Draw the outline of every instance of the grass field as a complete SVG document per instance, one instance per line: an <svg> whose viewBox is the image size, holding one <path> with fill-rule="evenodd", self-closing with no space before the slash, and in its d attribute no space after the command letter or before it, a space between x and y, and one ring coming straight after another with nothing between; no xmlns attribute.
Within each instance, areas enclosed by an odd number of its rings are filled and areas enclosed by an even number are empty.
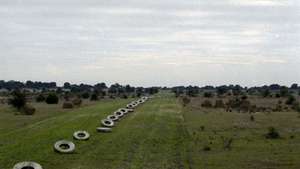
<svg viewBox="0 0 300 169"><path fill-rule="evenodd" d="M8 107L0 106L0 169L11 169L15 163L28 160L40 163L44 169L174 169L261 169L300 169L300 119L296 112L275 112L270 114L258 113L254 115L255 120L250 122L250 115L214 109L204 109L191 105L183 108L178 100L169 93L160 93L143 105L137 108L134 113L128 115L114 127L113 132L104 134L96 132L96 127L100 125L100 120L117 109L125 105L131 100L112 100L102 101L95 104L76 109L65 111L56 106L51 106L44 104L35 105L38 110L35 116L25 116L17 115ZM87 130L91 135L90 141L74 141L76 145L76 153L67 155L56 154L53 150L53 144L60 139L72 139L73 132L82 129ZM271 140L267 139L263 136L271 125L280 132L282 138ZM231 149L224 149L224 143L232 138ZM209 147L211 151L204 151L203 147Z"/></svg>

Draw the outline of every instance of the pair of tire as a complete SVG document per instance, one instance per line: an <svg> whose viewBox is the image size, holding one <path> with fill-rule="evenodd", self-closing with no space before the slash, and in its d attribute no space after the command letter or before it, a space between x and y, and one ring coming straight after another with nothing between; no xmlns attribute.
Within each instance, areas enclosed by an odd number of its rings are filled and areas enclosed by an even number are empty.
<svg viewBox="0 0 300 169"><path fill-rule="evenodd" d="M75 151L75 144L73 142L66 140L59 140L61 141L57 141L54 145L54 150L59 153L67 154L72 153ZM73 138L76 140L85 141L83 140L88 140L90 136L90 134L86 131L76 131L75 133L74 131Z"/></svg>

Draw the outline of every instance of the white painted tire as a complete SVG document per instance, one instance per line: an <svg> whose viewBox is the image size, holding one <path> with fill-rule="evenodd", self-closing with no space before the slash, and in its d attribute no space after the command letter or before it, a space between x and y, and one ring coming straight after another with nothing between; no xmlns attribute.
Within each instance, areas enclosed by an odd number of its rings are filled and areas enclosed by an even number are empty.
<svg viewBox="0 0 300 169"><path fill-rule="evenodd" d="M96 129L98 132L102 132L107 133L112 132L112 128L103 127L99 127Z"/></svg>
<svg viewBox="0 0 300 169"><path fill-rule="evenodd" d="M123 117L124 115L124 113L120 111L116 111L115 113L114 111L114 115L118 117L119 119Z"/></svg>
<svg viewBox="0 0 300 169"><path fill-rule="evenodd" d="M107 127L113 127L114 126L114 122L111 120L107 119L103 119L101 122L102 126Z"/></svg>
<svg viewBox="0 0 300 169"><path fill-rule="evenodd" d="M54 145L54 150L59 153L70 154L68 153L73 153L75 150L75 144L73 142L65 140L59 140L61 141L57 141Z"/></svg>
<svg viewBox="0 0 300 169"><path fill-rule="evenodd" d="M22 162L18 163L15 165L14 165L13 169L42 169L42 166L39 164L35 162L31 162L29 161L27 162Z"/></svg>
<svg viewBox="0 0 300 169"><path fill-rule="evenodd" d="M124 113L125 114L129 113L127 112L129 111L125 108L121 108L117 111L120 111Z"/></svg>
<svg viewBox="0 0 300 169"><path fill-rule="evenodd" d="M134 109L129 109L131 108L127 109L128 112L134 112Z"/></svg>
<svg viewBox="0 0 300 169"><path fill-rule="evenodd" d="M75 133L74 131L73 137L74 139L79 140L88 140L90 136L90 134L86 131L76 131Z"/></svg>
<svg viewBox="0 0 300 169"><path fill-rule="evenodd" d="M114 121L118 121L119 119L117 116L113 115L109 115L108 117L107 115L107 119Z"/></svg>
<svg viewBox="0 0 300 169"><path fill-rule="evenodd" d="M131 104L129 104L125 107L129 109L131 109L135 107Z"/></svg>

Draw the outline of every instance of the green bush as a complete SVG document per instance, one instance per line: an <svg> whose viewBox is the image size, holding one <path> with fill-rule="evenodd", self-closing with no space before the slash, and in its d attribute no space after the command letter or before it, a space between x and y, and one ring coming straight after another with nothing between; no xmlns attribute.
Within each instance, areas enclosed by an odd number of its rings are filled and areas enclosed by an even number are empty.
<svg viewBox="0 0 300 169"><path fill-rule="evenodd" d="M22 113L24 113L26 115L33 115L35 113L36 109L31 105L26 104L22 109Z"/></svg>
<svg viewBox="0 0 300 169"><path fill-rule="evenodd" d="M10 103L11 105L19 110L25 106L26 104L26 98L25 93L22 92L18 90L17 90L12 93L12 97L9 101L9 105Z"/></svg>
<svg viewBox="0 0 300 169"><path fill-rule="evenodd" d="M268 139L276 139L280 138L280 134L279 133L274 127L270 127L268 130L268 134L267 132L266 137Z"/></svg>
<svg viewBox="0 0 300 169"><path fill-rule="evenodd" d="M47 97L46 99L46 103L49 104L58 104L59 100L58 96L54 93L50 93Z"/></svg>
<svg viewBox="0 0 300 169"><path fill-rule="evenodd" d="M191 100L190 99L189 97L185 96L182 98L182 102L184 107L189 104Z"/></svg>
<svg viewBox="0 0 300 169"><path fill-rule="evenodd" d="M212 101L207 100L203 100L205 101L200 105L203 107L209 108L213 107L213 106L211 102Z"/></svg>
<svg viewBox="0 0 300 169"><path fill-rule="evenodd" d="M98 99L98 95L95 93L93 93L90 98L91 101L97 101Z"/></svg>
<svg viewBox="0 0 300 169"><path fill-rule="evenodd" d="M84 99L88 99L90 96L91 95L87 92L84 92L82 95L83 100Z"/></svg>
<svg viewBox="0 0 300 169"><path fill-rule="evenodd" d="M78 106L80 106L82 104L82 100L78 98L77 98L72 101L73 105Z"/></svg>
<svg viewBox="0 0 300 169"><path fill-rule="evenodd" d="M288 105L290 105L295 104L293 103L297 100L296 99L293 95L290 95L286 101L285 103Z"/></svg>
<svg viewBox="0 0 300 169"><path fill-rule="evenodd" d="M39 102L43 102L47 99L43 96L45 95L40 94L36 97L36 101Z"/></svg>
<svg viewBox="0 0 300 169"><path fill-rule="evenodd" d="M63 104L63 108L66 109L72 109L73 108L73 104L72 103L67 101L68 102L64 102Z"/></svg>

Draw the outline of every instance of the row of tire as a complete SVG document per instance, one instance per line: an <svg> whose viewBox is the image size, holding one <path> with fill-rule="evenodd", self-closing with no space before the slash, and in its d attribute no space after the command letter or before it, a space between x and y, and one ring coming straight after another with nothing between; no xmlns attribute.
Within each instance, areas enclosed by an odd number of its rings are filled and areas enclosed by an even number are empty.
<svg viewBox="0 0 300 169"><path fill-rule="evenodd" d="M114 114L108 115L106 119L101 120L101 127L97 127L96 130L99 132L106 132L104 133L112 132L112 127L114 127L116 122L119 121L125 116L130 113L134 111L134 107L135 108L139 105L144 103L145 102L150 98L148 97L143 97L126 105L126 108L121 108L113 113ZM73 153L75 150L75 145L72 141L64 140L58 140L54 145L54 151L58 153L64 154ZM23 162L21 162L16 164L13 168L14 169L42 169L41 165L35 162L27 161ZM83 130L74 132L73 137L76 140L87 140L90 138L90 134L86 131Z"/></svg>

